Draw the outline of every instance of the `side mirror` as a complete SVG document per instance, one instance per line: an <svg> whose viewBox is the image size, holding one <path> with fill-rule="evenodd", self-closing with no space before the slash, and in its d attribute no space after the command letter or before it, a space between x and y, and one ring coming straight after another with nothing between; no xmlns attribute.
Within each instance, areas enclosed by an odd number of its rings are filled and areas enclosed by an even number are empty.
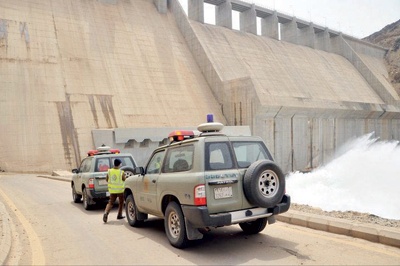
<svg viewBox="0 0 400 266"><path fill-rule="evenodd" d="M72 169L72 173L77 174L79 171L79 169Z"/></svg>
<svg viewBox="0 0 400 266"><path fill-rule="evenodd" d="M144 175L144 168L142 167L135 167L133 173L135 175Z"/></svg>

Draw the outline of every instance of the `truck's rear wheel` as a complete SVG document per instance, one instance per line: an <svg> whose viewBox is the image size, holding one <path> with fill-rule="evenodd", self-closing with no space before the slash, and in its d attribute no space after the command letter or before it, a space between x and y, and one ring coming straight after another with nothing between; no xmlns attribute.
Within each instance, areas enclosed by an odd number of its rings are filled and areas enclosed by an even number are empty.
<svg viewBox="0 0 400 266"><path fill-rule="evenodd" d="M249 222L239 223L239 225L245 234L256 234L264 230L267 224L267 218L261 218L254 221Z"/></svg>
<svg viewBox="0 0 400 266"><path fill-rule="evenodd" d="M86 188L83 188L82 192L82 196L83 204L85 210L90 210L92 206L93 205L90 205L88 197Z"/></svg>
<svg viewBox="0 0 400 266"><path fill-rule="evenodd" d="M168 239L171 245L178 248L185 248L189 242L187 237L184 216L180 207L176 202L170 202L167 207L165 213L165 217L164 221L165 227L165 231Z"/></svg>

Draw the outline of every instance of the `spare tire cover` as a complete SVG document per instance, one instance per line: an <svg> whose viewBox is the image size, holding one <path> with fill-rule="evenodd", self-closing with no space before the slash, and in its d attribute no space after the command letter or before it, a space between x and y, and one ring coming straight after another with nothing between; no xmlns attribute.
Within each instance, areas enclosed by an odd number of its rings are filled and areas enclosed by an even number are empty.
<svg viewBox="0 0 400 266"><path fill-rule="evenodd" d="M268 160L259 160L250 165L246 172L244 177L243 184L244 193L248 201L252 204L261 207L268 208L276 206L277 204L281 202L285 192L285 177L282 171L279 166L272 161Z"/></svg>

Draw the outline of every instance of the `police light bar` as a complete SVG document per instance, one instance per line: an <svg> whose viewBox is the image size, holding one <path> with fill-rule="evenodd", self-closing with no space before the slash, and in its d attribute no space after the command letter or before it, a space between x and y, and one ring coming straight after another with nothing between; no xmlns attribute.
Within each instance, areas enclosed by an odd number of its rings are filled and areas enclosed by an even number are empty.
<svg viewBox="0 0 400 266"><path fill-rule="evenodd" d="M98 153L98 151L96 150L89 150L87 153L88 156L92 156Z"/></svg>
<svg viewBox="0 0 400 266"><path fill-rule="evenodd" d="M112 149L108 146L103 145L99 147L98 146L97 150L89 150L87 153L88 156L92 156L97 154L106 153L119 154L120 152L120 150L118 149Z"/></svg>
<svg viewBox="0 0 400 266"><path fill-rule="evenodd" d="M194 138L194 132L189 130L176 130L172 132L168 135L168 137L170 142L177 141L181 141L187 139Z"/></svg>

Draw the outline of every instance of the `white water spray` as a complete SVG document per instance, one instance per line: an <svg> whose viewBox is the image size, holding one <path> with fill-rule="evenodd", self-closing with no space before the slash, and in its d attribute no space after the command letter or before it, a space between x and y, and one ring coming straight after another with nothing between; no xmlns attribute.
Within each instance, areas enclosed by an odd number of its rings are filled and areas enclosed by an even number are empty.
<svg viewBox="0 0 400 266"><path fill-rule="evenodd" d="M314 207L318 207L326 211L354 211L373 214L384 218L400 220L400 148L399 141L380 141L372 137L374 133L370 133L346 144L340 151L340 155L335 159L325 166L316 169L309 173L299 173L301 172L290 173L287 178L286 189L291 198L294 203L309 205Z"/></svg>

